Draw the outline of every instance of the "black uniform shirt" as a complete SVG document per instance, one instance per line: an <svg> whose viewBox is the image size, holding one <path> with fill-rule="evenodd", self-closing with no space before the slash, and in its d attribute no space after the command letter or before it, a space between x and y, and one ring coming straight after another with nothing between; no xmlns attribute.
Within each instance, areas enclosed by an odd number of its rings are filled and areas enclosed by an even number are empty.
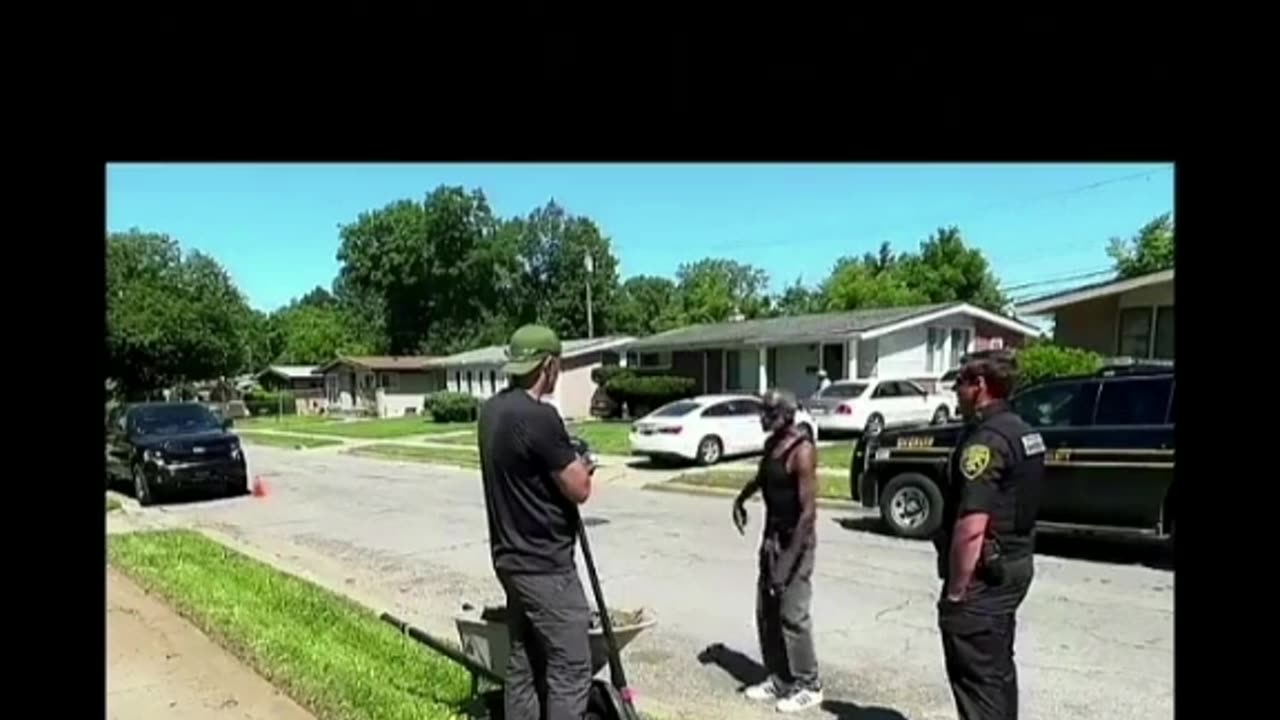
<svg viewBox="0 0 1280 720"><path fill-rule="evenodd" d="M553 407L536 400L521 388L510 388L487 400L480 413L477 432L492 557L495 569L500 571L544 573L575 569L573 552L578 522L578 507L562 494L554 475L578 458L561 418Z"/></svg>

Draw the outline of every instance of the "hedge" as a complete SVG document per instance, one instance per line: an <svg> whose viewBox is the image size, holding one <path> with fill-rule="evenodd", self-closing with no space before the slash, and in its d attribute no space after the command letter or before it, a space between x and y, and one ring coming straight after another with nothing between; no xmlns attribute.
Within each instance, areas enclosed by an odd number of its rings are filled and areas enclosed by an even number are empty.
<svg viewBox="0 0 1280 720"><path fill-rule="evenodd" d="M662 375L642 376L629 373L618 373L606 384L606 392L617 402L628 406L632 415L637 416L645 414L650 410L672 401L689 397L695 394L696 383L693 379L680 376Z"/></svg>
<svg viewBox="0 0 1280 720"><path fill-rule="evenodd" d="M291 415L296 415L296 401L293 394L289 392L267 392L261 391L246 395L244 401L245 406L250 416Z"/></svg>
<svg viewBox="0 0 1280 720"><path fill-rule="evenodd" d="M440 423L451 422L470 422L475 421L478 413L479 401L474 397L465 393L443 391L427 395L424 404L424 411L430 414L434 422Z"/></svg>
<svg viewBox="0 0 1280 720"><path fill-rule="evenodd" d="M1038 342L1020 349L1016 354L1019 376L1019 387L1025 387L1038 382L1065 376L1097 373L1103 366L1103 356L1091 351L1061 346L1046 342Z"/></svg>

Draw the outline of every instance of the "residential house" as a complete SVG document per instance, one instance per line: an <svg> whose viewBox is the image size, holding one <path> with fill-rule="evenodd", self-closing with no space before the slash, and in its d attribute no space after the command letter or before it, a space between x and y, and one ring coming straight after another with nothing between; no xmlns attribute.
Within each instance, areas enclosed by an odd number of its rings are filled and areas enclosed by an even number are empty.
<svg viewBox="0 0 1280 720"><path fill-rule="evenodd" d="M557 407L564 419L575 419L589 417L592 398L598 387L591 376L594 369L604 365L618 365L621 361L619 350L635 339L622 336L609 336L600 338L567 340L562 342L561 373L555 392L546 400ZM447 390L465 393L483 401L510 384L502 370L502 366L506 361L506 346L492 345L435 360L431 365L445 372L444 386Z"/></svg>
<svg viewBox="0 0 1280 720"><path fill-rule="evenodd" d="M297 414L317 414L325 411L327 407L327 400L324 389L324 377L317 366L309 365L273 365L260 372L256 377L257 382L263 389L271 391L286 391L294 395Z"/></svg>
<svg viewBox="0 0 1280 720"><path fill-rule="evenodd" d="M1131 278L1101 282L1043 296L1020 303L1014 309L1021 316L1051 316L1053 320L1053 338L1058 344L1091 350L1107 357L1141 360L1174 360L1174 269L1170 269Z"/></svg>
<svg viewBox="0 0 1280 720"><path fill-rule="evenodd" d="M443 373L432 367L432 361L439 359L428 356L343 356L318 368L324 379L325 395L330 412L370 414L380 417L397 417L422 413L426 395L443 388Z"/></svg>
<svg viewBox="0 0 1280 720"><path fill-rule="evenodd" d="M755 392L774 387L789 389L800 397L809 397L817 387L817 371L824 368L831 380L883 377L936 378L957 365L965 353L981 349L1019 346L1028 338L1040 334L1035 327L997 313L959 302L919 306L884 308L687 326L637 340L627 347L627 366L644 370L665 371L695 379L700 393Z"/></svg>

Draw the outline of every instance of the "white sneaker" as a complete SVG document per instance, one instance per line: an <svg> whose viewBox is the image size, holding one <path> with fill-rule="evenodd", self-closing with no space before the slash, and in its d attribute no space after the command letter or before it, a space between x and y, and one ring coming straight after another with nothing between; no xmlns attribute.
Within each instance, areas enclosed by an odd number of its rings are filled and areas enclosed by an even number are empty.
<svg viewBox="0 0 1280 720"><path fill-rule="evenodd" d="M760 701L775 700L780 697L776 683L770 678L758 684L749 687L743 692L748 699Z"/></svg>
<svg viewBox="0 0 1280 720"><path fill-rule="evenodd" d="M820 706L823 701L823 696L821 690L799 689L777 702L776 708L777 712L788 713L798 712Z"/></svg>

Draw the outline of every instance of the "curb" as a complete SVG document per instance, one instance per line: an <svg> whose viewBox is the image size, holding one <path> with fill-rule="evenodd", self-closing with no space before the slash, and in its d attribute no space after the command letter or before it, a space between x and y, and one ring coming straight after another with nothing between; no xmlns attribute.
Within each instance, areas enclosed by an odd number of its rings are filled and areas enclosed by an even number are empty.
<svg viewBox="0 0 1280 720"><path fill-rule="evenodd" d="M650 491L674 493L699 496L720 497L736 497L740 491L731 489L670 482L652 482L642 486L641 489ZM816 500L818 507L832 509L864 509L861 504L848 500L821 497ZM760 502L760 497L757 495L751 499L755 502Z"/></svg>

